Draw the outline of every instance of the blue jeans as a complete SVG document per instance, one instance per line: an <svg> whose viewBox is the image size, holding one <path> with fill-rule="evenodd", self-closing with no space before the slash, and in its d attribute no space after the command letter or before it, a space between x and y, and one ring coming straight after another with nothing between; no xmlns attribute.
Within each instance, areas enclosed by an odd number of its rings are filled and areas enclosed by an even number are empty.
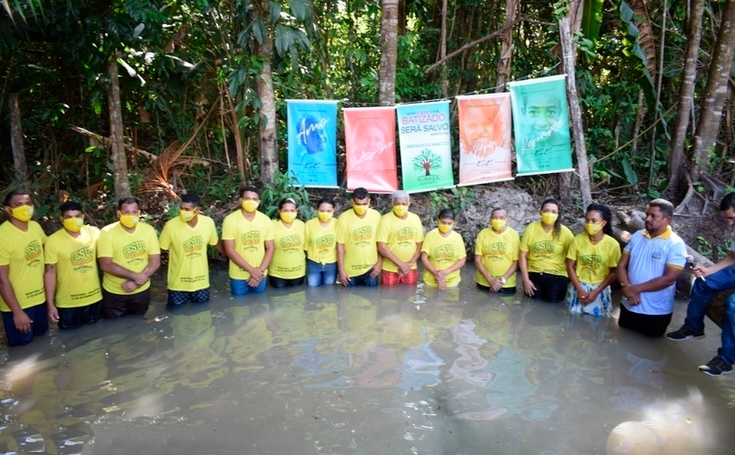
<svg viewBox="0 0 735 455"><path fill-rule="evenodd" d="M337 272L337 263L323 264L307 259L306 268L307 283L309 287L316 287L322 285L332 285L336 282Z"/></svg>
<svg viewBox="0 0 735 455"><path fill-rule="evenodd" d="M704 318L712 297L712 292L726 290L735 288L735 266L730 266L709 276L704 280L696 279L692 288L685 321L685 326L691 330L700 333L704 333ZM721 336L722 346L718 351L718 356L731 365L735 362L735 331L733 327L735 320L735 294L726 300L724 317L722 323L722 332Z"/></svg>
<svg viewBox="0 0 735 455"><path fill-rule="evenodd" d="M266 285L266 278L264 277L256 287L253 287L248 284L247 280L233 279L230 280L231 288L231 294L234 296L240 296L255 292L259 293L265 291Z"/></svg>
<svg viewBox="0 0 735 455"><path fill-rule="evenodd" d="M370 275L374 268L372 268L360 276L351 277L348 286L350 287L359 286L374 287L378 286L379 282L379 275L375 277L371 277Z"/></svg>
<svg viewBox="0 0 735 455"><path fill-rule="evenodd" d="M32 321L30 331L25 333L19 331L15 326L12 312L2 312L2 318L9 346L25 345L30 343L34 337L43 335L48 330L48 320L46 303L41 304L26 308L23 310Z"/></svg>

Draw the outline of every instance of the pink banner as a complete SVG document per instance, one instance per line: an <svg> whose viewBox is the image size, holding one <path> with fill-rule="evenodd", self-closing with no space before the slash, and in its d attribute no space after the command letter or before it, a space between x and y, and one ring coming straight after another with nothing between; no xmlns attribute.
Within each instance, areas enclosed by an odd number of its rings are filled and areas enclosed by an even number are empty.
<svg viewBox="0 0 735 455"><path fill-rule="evenodd" d="M458 105L460 141L460 180L459 185L472 185L512 179L511 166L511 144L512 130L510 93L505 93L457 97Z"/></svg>
<svg viewBox="0 0 735 455"><path fill-rule="evenodd" d="M346 151L347 183L348 191L362 186L372 193L391 193L398 190L396 158L396 140L395 107L375 107L373 108L349 108L343 109L344 115Z"/></svg>

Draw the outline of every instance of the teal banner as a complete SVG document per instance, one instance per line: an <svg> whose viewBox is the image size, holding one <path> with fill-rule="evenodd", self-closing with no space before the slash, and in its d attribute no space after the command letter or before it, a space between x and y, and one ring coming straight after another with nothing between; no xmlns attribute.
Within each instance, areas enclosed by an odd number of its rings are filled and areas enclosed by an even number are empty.
<svg viewBox="0 0 735 455"><path fill-rule="evenodd" d="M514 139L517 162L517 176L573 171L572 163L568 108L566 93L565 75L560 75L536 79L509 83L512 104Z"/></svg>
<svg viewBox="0 0 735 455"><path fill-rule="evenodd" d="M409 192L430 191L454 186L452 170L449 107L448 101L397 106L402 174L402 188Z"/></svg>
<svg viewBox="0 0 735 455"><path fill-rule="evenodd" d="M299 185L307 187L316 187L337 188L337 158L336 153L337 101L325 100L287 100L288 160L288 169L295 177Z"/></svg>

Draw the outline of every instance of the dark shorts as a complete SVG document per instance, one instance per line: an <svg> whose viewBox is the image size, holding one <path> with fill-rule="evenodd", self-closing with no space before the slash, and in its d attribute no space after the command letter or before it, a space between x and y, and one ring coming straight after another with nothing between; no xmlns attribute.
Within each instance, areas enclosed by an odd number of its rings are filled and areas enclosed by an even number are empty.
<svg viewBox="0 0 735 455"><path fill-rule="evenodd" d="M268 282L271 287L276 288L292 287L301 286L304 282L304 277L297 278L293 279L288 279L276 277L269 275L268 278Z"/></svg>
<svg viewBox="0 0 735 455"><path fill-rule="evenodd" d="M196 304L209 302L210 296L209 288L205 288L197 291L182 291L168 290L167 306L180 306L186 304L190 300L191 302Z"/></svg>
<svg viewBox="0 0 735 455"><path fill-rule="evenodd" d="M101 315L105 318L117 318L128 314L141 315L145 314L148 309L150 301L150 288L141 292L133 294L127 294L123 295L111 293L102 288L103 298Z"/></svg>
<svg viewBox="0 0 735 455"><path fill-rule="evenodd" d="M48 319L46 303L42 303L23 310L31 320L31 330L26 333L20 332L15 326L12 312L2 312L3 322L9 346L25 345L30 343L34 337L43 335L48 330Z"/></svg>
<svg viewBox="0 0 735 455"><path fill-rule="evenodd" d="M516 288L514 287L504 288L500 287L502 288L496 293L499 294L508 295L517 293L516 292ZM483 291L494 292L489 286L481 285L483 284L476 283L477 287Z"/></svg>
<svg viewBox="0 0 735 455"><path fill-rule="evenodd" d="M71 308L57 308L59 318L58 327L61 329L71 329L76 328L84 324L89 324L97 322L101 317L101 300L92 304L81 307Z"/></svg>
<svg viewBox="0 0 735 455"><path fill-rule="evenodd" d="M418 280L418 269L412 269L408 274L402 275L397 272L388 271L384 270L381 271L381 281L382 285L387 286L399 284L411 284L409 285L417 284Z"/></svg>
<svg viewBox="0 0 735 455"><path fill-rule="evenodd" d="M360 286L373 287L378 286L379 282L379 275L375 277L370 276L374 268L372 268L360 276L350 277L350 280L348 284L349 287Z"/></svg>
<svg viewBox="0 0 735 455"><path fill-rule="evenodd" d="M620 313L618 323L620 327L634 330L648 337L661 337L665 334L666 330L672 319L672 313L661 315L650 315L637 313L630 311L621 304L620 309Z"/></svg>
<svg viewBox="0 0 735 455"><path fill-rule="evenodd" d="M569 281L567 277L547 273L529 272L529 278L536 288L534 298L539 298L542 300L553 303L561 302L565 300Z"/></svg>

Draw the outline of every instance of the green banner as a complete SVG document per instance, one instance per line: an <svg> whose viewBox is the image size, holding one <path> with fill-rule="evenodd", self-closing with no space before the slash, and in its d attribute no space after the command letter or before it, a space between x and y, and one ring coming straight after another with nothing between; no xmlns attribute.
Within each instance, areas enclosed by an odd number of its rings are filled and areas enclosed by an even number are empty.
<svg viewBox="0 0 735 455"><path fill-rule="evenodd" d="M454 186L452 171L450 127L449 116L449 101L398 106L397 111L399 130L401 163L402 169L402 188L409 192L430 191Z"/></svg>
<svg viewBox="0 0 735 455"><path fill-rule="evenodd" d="M509 83L512 104L514 139L517 162L517 176L573 171L572 163L568 108L566 93L565 75L560 75L530 80Z"/></svg>

